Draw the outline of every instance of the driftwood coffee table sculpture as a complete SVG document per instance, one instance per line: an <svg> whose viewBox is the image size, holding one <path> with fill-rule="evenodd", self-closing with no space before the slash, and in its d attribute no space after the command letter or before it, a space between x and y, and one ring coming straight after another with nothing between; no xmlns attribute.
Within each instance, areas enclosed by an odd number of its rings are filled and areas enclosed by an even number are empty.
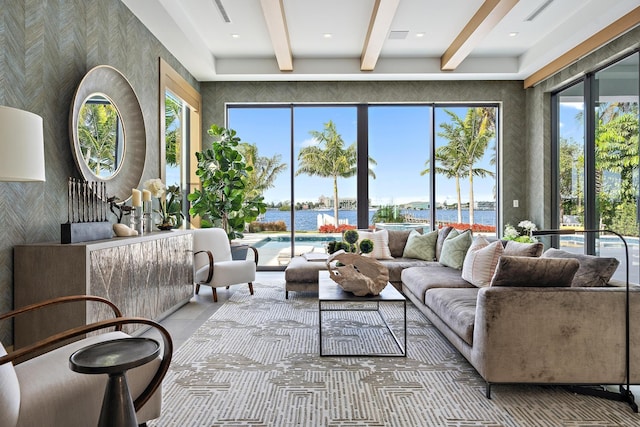
<svg viewBox="0 0 640 427"><path fill-rule="evenodd" d="M389 279L388 269L375 259L357 254L338 251L327 259L327 267L329 271L329 277L345 290L352 293L357 296L378 295L387 286Z"/></svg>

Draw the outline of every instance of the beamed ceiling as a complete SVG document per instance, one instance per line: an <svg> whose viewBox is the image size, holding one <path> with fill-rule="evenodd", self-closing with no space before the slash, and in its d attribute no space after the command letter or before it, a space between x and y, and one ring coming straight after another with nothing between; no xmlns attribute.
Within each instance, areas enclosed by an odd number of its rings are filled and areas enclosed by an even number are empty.
<svg viewBox="0 0 640 427"><path fill-rule="evenodd" d="M523 80L528 87L640 24L640 0L269 0L122 0L132 11L186 68L200 81L220 81L386 80Z"/></svg>

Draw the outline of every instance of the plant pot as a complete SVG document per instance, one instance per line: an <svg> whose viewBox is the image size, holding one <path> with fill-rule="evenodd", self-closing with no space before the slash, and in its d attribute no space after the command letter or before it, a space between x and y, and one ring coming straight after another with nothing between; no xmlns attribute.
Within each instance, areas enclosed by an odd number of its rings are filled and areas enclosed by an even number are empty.
<svg viewBox="0 0 640 427"><path fill-rule="evenodd" d="M249 246L245 244L231 243L231 251L232 259L235 260L246 260L249 248Z"/></svg>

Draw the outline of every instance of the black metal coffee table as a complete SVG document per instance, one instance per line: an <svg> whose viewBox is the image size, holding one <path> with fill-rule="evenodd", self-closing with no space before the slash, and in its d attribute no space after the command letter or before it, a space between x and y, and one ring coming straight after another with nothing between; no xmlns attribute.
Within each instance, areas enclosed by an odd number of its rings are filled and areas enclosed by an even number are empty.
<svg viewBox="0 0 640 427"><path fill-rule="evenodd" d="M320 356L342 356L346 357L359 356L398 357L406 357L407 334L406 299L392 284L388 283L381 293L376 296L355 296L353 293L345 291L332 280L328 276L328 272L320 272L319 277L319 340ZM399 350L399 353L382 353L364 354L360 353L336 354L334 353L328 354L324 351L323 344L323 313L328 312L341 312L344 311L375 311L378 315L392 336ZM401 302L403 306L404 323L403 328L404 339L400 340L389 324L383 313L380 309L380 305L386 303L399 303Z"/></svg>
<svg viewBox="0 0 640 427"><path fill-rule="evenodd" d="M78 373L91 374L109 374L109 379L105 391L98 427L137 427L137 421L133 404L126 381L125 371L147 363L156 358L160 352L160 344L151 338L137 338L127 338L105 341L90 345L74 352L70 357L69 361L70 369Z"/></svg>

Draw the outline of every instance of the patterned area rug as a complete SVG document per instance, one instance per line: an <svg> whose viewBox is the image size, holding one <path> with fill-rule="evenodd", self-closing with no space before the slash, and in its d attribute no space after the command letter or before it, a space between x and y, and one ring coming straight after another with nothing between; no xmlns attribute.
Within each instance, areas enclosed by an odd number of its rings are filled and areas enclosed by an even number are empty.
<svg viewBox="0 0 640 427"><path fill-rule="evenodd" d="M239 288L230 299L177 350L170 370L164 382L162 417L149 426L418 426L640 426L640 416L633 414L625 403L572 394L559 387L508 385L493 385L491 401L485 398L483 379L414 306L407 304L408 332L407 357L320 357L318 338L318 306L317 295L292 292L286 301L282 284L257 285L254 297ZM395 346L383 324L369 313L341 312L323 318L323 338L325 351L386 351ZM386 312L393 330L402 327L402 309L396 306Z"/></svg>

